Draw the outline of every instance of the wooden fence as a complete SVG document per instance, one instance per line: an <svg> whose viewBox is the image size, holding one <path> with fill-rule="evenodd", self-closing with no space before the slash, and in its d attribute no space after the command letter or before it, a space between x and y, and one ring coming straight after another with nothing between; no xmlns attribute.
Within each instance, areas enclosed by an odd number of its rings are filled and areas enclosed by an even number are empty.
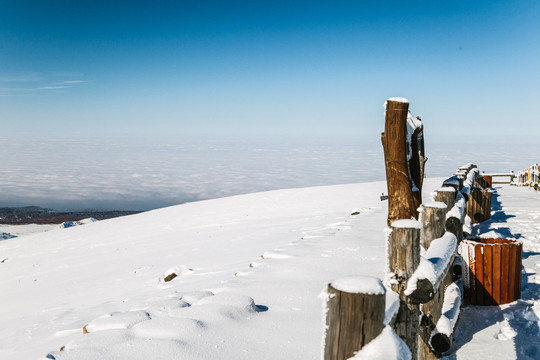
<svg viewBox="0 0 540 360"><path fill-rule="evenodd" d="M518 171L516 179L516 184L520 186L529 186L534 188L535 190L539 190L540 184L540 167L537 163L528 168L520 171Z"/></svg>
<svg viewBox="0 0 540 360"><path fill-rule="evenodd" d="M422 187L425 159L422 121L408 111L409 102L402 98L390 98L386 104L385 130L382 135L388 188L388 223L390 230L387 241L387 271L386 286L399 296L399 304L383 318L380 314L386 298L373 286L360 286L363 280L356 280L357 286L337 286L333 283L329 285L326 323L327 327L324 356L325 360L349 359L356 353L358 358L369 358L368 354L363 354L372 343L391 343L377 340L381 337L392 335L404 346L395 353L394 359L435 359L450 348L462 304L460 259L458 255L458 244L465 237L471 234L473 219L477 222L489 218L491 202L490 190L474 164L468 164L458 169L455 174L445 180L429 202L422 203ZM368 327L377 330L367 333L362 330ZM362 311L360 305L351 308L353 303L362 304ZM368 310L366 304L371 304Z"/></svg>
<svg viewBox="0 0 540 360"><path fill-rule="evenodd" d="M491 178L493 179L492 183L495 184L510 184L516 179L516 175L513 170L512 172L504 173L488 173L482 172L482 176L486 178Z"/></svg>

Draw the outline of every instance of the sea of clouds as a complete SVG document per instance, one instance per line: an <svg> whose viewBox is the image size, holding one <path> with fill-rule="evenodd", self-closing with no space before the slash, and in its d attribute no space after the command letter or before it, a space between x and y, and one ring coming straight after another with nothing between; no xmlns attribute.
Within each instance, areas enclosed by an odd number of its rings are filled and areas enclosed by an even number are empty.
<svg viewBox="0 0 540 360"><path fill-rule="evenodd" d="M385 180L384 159L379 139L358 139L342 137L324 138L229 137L209 138L200 135L192 137L120 137L66 138L8 137L0 138L0 206L23 206L34 205L62 210L101 209L144 210L200 200L277 189ZM516 161L516 149L502 146L485 147L433 142L425 144L429 160L426 166L426 176L450 176L458 166L470 162L476 162L481 170L492 171L520 170L536 161L532 152L521 149L520 163Z"/></svg>

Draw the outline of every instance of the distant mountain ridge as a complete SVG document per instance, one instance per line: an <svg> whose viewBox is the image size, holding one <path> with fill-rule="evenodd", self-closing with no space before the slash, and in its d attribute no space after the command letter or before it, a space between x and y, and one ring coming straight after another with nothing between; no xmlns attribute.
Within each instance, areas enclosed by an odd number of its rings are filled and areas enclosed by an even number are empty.
<svg viewBox="0 0 540 360"><path fill-rule="evenodd" d="M133 211L115 210L109 211L91 210L68 212L34 206L28 206L26 207L0 207L0 224L8 224L12 225L17 224L51 224L62 223L68 221L77 221L89 218L93 218L99 220L140 213L140 211Z"/></svg>

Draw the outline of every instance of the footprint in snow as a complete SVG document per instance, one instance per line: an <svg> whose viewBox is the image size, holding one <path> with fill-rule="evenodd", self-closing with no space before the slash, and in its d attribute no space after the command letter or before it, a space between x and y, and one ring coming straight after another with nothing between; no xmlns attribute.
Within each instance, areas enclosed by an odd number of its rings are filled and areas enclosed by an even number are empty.
<svg viewBox="0 0 540 360"><path fill-rule="evenodd" d="M291 258L291 255L273 253L267 252L266 252L261 255L262 260L263 259L284 259Z"/></svg>
<svg viewBox="0 0 540 360"><path fill-rule="evenodd" d="M505 313L504 315L503 313L504 319L504 320L500 322L497 323L499 327L499 332L496 336L497 339L500 340L504 341L513 339L517 334L510 324L509 321L514 319L514 314L512 313Z"/></svg>

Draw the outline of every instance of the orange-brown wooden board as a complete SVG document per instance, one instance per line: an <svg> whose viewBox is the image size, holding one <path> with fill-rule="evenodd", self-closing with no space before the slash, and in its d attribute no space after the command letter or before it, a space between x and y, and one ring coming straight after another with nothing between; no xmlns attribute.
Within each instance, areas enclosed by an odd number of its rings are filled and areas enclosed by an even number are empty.
<svg viewBox="0 0 540 360"><path fill-rule="evenodd" d="M501 304L501 247L503 246L495 244L493 247L493 252L492 257L493 261L492 265L493 279L493 297L495 304Z"/></svg>
<svg viewBox="0 0 540 360"><path fill-rule="evenodd" d="M507 302L511 302L517 299L515 297L516 290L515 292L516 262L516 251L517 247L509 244L509 261L508 270L509 268L508 277L508 298Z"/></svg>
<svg viewBox="0 0 540 360"><path fill-rule="evenodd" d="M502 250L501 255L501 304L504 304L508 302L508 287L509 265L509 246L503 246L501 250Z"/></svg>
<svg viewBox="0 0 540 360"><path fill-rule="evenodd" d="M484 259L483 272L484 278L483 282L484 286L484 305L488 305L493 304L492 289L492 250L493 246L489 245L484 247L484 254L483 261Z"/></svg>
<svg viewBox="0 0 540 360"><path fill-rule="evenodd" d="M481 305L483 302L484 285L483 284L484 279L483 276L483 260L482 245L478 244L479 245L475 245L475 257L476 261L475 265L476 283L475 281L476 299L475 304Z"/></svg>

